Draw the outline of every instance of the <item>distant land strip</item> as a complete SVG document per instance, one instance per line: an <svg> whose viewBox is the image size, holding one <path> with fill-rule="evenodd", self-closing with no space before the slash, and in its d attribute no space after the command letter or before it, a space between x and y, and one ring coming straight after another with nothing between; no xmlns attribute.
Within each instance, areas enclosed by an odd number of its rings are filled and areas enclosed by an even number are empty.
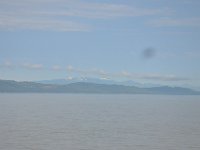
<svg viewBox="0 0 200 150"><path fill-rule="evenodd" d="M80 82L72 83L64 85L54 84L45 84L33 82L29 82L25 81L23 82L19 82L12 80L0 80L0 93L84 93L111 94L157 94L178 95L200 95L200 91L196 91L188 88L178 87L162 86L156 87L144 88L133 86L118 85L112 84L114 85L100 84L94 83Z"/></svg>

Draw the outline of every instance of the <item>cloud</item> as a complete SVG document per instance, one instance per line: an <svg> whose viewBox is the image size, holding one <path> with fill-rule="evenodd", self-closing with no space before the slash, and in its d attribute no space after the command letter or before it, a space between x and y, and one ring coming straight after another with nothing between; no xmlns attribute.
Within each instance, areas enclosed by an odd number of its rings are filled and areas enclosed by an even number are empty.
<svg viewBox="0 0 200 150"><path fill-rule="evenodd" d="M167 81L182 81L189 80L189 78L179 77L178 77L174 75L165 75L151 74L145 74L147 75L143 75L139 76L139 78L147 80L152 80Z"/></svg>
<svg viewBox="0 0 200 150"><path fill-rule="evenodd" d="M27 69L32 69L39 70L44 68L42 64L35 64L26 63L22 64L22 66L23 67Z"/></svg>
<svg viewBox="0 0 200 150"><path fill-rule="evenodd" d="M67 66L67 71L70 72L76 71L78 70L74 69L74 67L70 65Z"/></svg>
<svg viewBox="0 0 200 150"><path fill-rule="evenodd" d="M128 79L133 80L140 79L144 80L161 81L182 81L191 80L188 78L180 77L173 75L167 75L153 74L147 73L145 74L133 73L126 71L119 72L117 73L107 72L103 70L99 69L90 69L86 70L82 69L78 69L71 66L68 66L67 69L68 73L75 74L77 74L81 76L93 76L102 78L111 79Z"/></svg>
<svg viewBox="0 0 200 150"><path fill-rule="evenodd" d="M86 18L93 18L100 19L112 18L127 17L146 16L154 15L159 13L162 11L159 9L148 9L132 7L128 5L119 4L101 3L92 3L80 2L73 6L73 7L74 8L69 11L63 11L63 13L60 13L60 15L71 16L81 17ZM70 7L69 8L70 10ZM58 13L59 14L59 11Z"/></svg>
<svg viewBox="0 0 200 150"><path fill-rule="evenodd" d="M155 27L200 27L200 18L182 18L184 19L176 18L168 18L164 17L166 18L161 18L149 21L148 24L149 24Z"/></svg>
<svg viewBox="0 0 200 150"><path fill-rule="evenodd" d="M166 10L158 9L139 8L127 5L121 4L108 3L94 2L88 2L81 0L7 0L5 1L0 1L0 30L39 30L62 31L88 31L92 29L91 24L87 24L85 19L105 19L127 17L148 16L160 14ZM82 20L82 22L78 22L74 20Z"/></svg>
<svg viewBox="0 0 200 150"><path fill-rule="evenodd" d="M67 67L67 72L70 73L74 73L78 74L82 76L89 76L94 75L104 77L108 76L108 73L103 70L99 69L84 69L74 68L74 67L70 65L68 66Z"/></svg>
<svg viewBox="0 0 200 150"><path fill-rule="evenodd" d="M6 61L1 64L0 63L0 67L7 68L14 68L15 66L12 62L7 60L8 61Z"/></svg>
<svg viewBox="0 0 200 150"><path fill-rule="evenodd" d="M139 80L158 81L182 81L191 80L188 78L186 78L173 75L165 75L149 73L142 73L144 74L131 72L126 71L116 72L110 72L100 69L95 68L91 69L84 69L76 68L71 65L69 65L65 68L61 66L57 65L53 65L52 67L45 67L41 64L33 63L35 64L29 63L17 64L15 65L9 61L3 62L5 63L0 64L0 67L12 69L11 68L19 69L23 69L38 70L42 71L46 70L56 72L54 71L59 71L66 72L70 77L77 76L88 77L92 77L104 79L116 79L135 80Z"/></svg>
<svg viewBox="0 0 200 150"><path fill-rule="evenodd" d="M42 1L36 0L9 0L5 1L0 1L0 30L32 30L53 31L86 31L90 30L90 26L70 19L62 18L62 19L57 15L55 14L61 9L59 8L63 5L67 5L69 1L53 0L40 0ZM48 14L47 12L51 12L53 14ZM56 4L60 2L60 6Z"/></svg>
<svg viewBox="0 0 200 150"><path fill-rule="evenodd" d="M13 16L9 17L1 17L0 15L0 29L3 30L17 30L15 29L21 30L26 29L33 30L37 30L50 31L48 30L55 31L88 31L90 26L70 21L65 21L46 19L41 19L37 18L37 19L22 18L18 18Z"/></svg>
<svg viewBox="0 0 200 150"><path fill-rule="evenodd" d="M189 80L189 78L179 77L178 77L174 75L163 75L157 74L147 73L145 74L133 73L125 71L123 71L119 73L112 75L115 77L129 79L133 80L138 79L148 80L161 81L182 81Z"/></svg>
<svg viewBox="0 0 200 150"><path fill-rule="evenodd" d="M52 69L56 71L58 71L62 70L62 67L58 65L54 65L53 67L52 65Z"/></svg>
<svg viewBox="0 0 200 150"><path fill-rule="evenodd" d="M6 61L2 63L1 62L0 67L4 68L15 69L23 69L24 68L29 69L33 69L37 70L41 69L45 69L43 65L42 64L38 64L26 63L19 64L15 63L13 63L10 61Z"/></svg>

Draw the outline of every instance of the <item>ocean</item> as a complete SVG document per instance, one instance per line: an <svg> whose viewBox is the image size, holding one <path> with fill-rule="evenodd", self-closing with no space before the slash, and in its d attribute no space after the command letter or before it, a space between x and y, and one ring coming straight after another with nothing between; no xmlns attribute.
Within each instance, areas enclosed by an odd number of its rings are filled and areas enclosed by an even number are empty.
<svg viewBox="0 0 200 150"><path fill-rule="evenodd" d="M200 96L158 95L123 95L117 94L113 95L109 94L105 95L93 94L0 94L0 150L200 150Z"/></svg>

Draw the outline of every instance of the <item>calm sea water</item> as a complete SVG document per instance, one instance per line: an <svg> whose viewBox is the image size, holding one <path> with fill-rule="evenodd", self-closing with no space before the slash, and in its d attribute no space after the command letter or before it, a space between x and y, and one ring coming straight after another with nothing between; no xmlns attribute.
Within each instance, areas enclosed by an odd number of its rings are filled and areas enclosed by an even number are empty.
<svg viewBox="0 0 200 150"><path fill-rule="evenodd" d="M200 96L172 96L150 95L89 95L51 94L0 94L0 150L200 150Z"/></svg>

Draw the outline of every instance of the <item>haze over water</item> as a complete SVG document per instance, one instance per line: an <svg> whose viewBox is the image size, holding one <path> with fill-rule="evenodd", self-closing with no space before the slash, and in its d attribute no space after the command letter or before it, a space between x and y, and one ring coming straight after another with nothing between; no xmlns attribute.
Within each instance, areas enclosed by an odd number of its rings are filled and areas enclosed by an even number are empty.
<svg viewBox="0 0 200 150"><path fill-rule="evenodd" d="M3 150L130 150L134 149L139 150L200 150L200 144L200 96L177 96L155 95L95 95L80 94L76 95L70 94L0 94L0 149Z"/></svg>

